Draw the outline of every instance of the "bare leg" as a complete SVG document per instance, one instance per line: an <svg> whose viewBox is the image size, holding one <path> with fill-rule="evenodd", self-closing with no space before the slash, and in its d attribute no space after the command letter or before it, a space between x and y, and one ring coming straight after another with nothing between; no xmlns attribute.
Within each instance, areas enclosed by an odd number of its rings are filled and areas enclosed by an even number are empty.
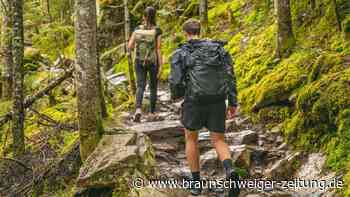
<svg viewBox="0 0 350 197"><path fill-rule="evenodd" d="M187 159L191 172L199 172L200 168L199 163L199 157L198 138L198 132L190 131L186 130L185 132L186 142L186 153Z"/></svg>
<svg viewBox="0 0 350 197"><path fill-rule="evenodd" d="M223 165L225 169L226 175L229 180L238 181L239 177L237 173L233 171L233 165L229 148L225 140L224 134L220 133L211 132L211 139L213 144L220 159L223 163ZM240 188L238 186L232 185L229 191L228 197L238 197L240 192Z"/></svg>
<svg viewBox="0 0 350 197"><path fill-rule="evenodd" d="M223 161L227 159L231 159L231 156L229 148L226 142L225 143L225 138L223 133L219 133L211 132L211 139L212 143L215 148L220 160Z"/></svg>

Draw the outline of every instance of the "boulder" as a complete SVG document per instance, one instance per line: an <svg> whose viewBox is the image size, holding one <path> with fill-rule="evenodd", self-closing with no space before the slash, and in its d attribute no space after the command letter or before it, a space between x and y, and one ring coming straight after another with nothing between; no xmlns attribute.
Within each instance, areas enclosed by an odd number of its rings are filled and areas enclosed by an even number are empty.
<svg viewBox="0 0 350 197"><path fill-rule="evenodd" d="M241 145L245 144L250 145L254 145L258 143L258 136L257 132L250 130L246 130L239 132L235 132L227 133L225 134L226 142L231 145ZM210 136L210 132L208 131L203 130L202 133L201 131L198 138L201 148L206 147L212 147L211 145Z"/></svg>
<svg viewBox="0 0 350 197"><path fill-rule="evenodd" d="M84 163L80 170L80 173L77 179L77 186L83 188L97 188L114 187L117 182L124 181L128 177L132 176L137 171L146 174L152 172L154 164L154 152L150 142L147 136L136 133L130 132L124 134L106 135L102 138L97 147Z"/></svg>
<svg viewBox="0 0 350 197"><path fill-rule="evenodd" d="M231 152L232 152L232 158L236 166L248 169L250 167L251 163L251 156L253 151L252 148L245 145L241 145L237 146L231 146L229 147ZM200 156L201 168L206 169L213 169L220 168L223 166L222 165L219 159L215 150L216 149L211 149L211 150Z"/></svg>
<svg viewBox="0 0 350 197"><path fill-rule="evenodd" d="M165 121L152 122L148 122L135 125L128 128L130 130L135 131L138 133L143 133L150 137L152 140L169 139L169 138L182 136L184 135L183 130L182 124L177 120L163 120Z"/></svg>

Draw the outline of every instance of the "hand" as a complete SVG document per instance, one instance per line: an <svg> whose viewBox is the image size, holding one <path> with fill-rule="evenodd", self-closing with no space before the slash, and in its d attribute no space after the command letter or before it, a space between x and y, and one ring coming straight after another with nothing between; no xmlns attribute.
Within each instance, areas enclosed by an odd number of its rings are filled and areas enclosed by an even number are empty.
<svg viewBox="0 0 350 197"><path fill-rule="evenodd" d="M235 116L237 108L233 106L229 106L227 111L228 117L227 116L228 120L231 120L235 118Z"/></svg>

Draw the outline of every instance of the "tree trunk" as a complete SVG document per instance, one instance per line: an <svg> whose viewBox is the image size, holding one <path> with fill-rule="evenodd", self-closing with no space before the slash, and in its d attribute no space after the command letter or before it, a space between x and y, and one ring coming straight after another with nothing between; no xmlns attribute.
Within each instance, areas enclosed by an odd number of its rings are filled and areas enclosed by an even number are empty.
<svg viewBox="0 0 350 197"><path fill-rule="evenodd" d="M201 26L201 30L202 36L203 36L207 35L208 31L208 0L200 0L200 5L199 9L200 15Z"/></svg>
<svg viewBox="0 0 350 197"><path fill-rule="evenodd" d="M99 91L98 90L100 101L101 115L103 118L107 118L108 117L108 113L106 104L104 96L104 91L103 80L103 76L102 78L103 71L98 59L97 60L98 64L97 62L98 79L98 83ZM99 56L100 55L97 55L97 59Z"/></svg>
<svg viewBox="0 0 350 197"><path fill-rule="evenodd" d="M316 8L316 0L310 0L311 8L314 9Z"/></svg>
<svg viewBox="0 0 350 197"><path fill-rule="evenodd" d="M334 10L336 18L337 28L340 33L342 30L342 26L340 17L339 12L338 5L336 1L337 0L333 0Z"/></svg>
<svg viewBox="0 0 350 197"><path fill-rule="evenodd" d="M12 45L12 37L11 33L12 25L12 19L11 15L12 11L11 8L13 7L9 4L13 1L9 0L4 0L4 6L6 6L6 11L4 7L1 13L3 13L2 18L1 43L2 43L1 48L2 59L3 71L2 75L3 79L2 90L2 95L5 100L8 100L12 98L13 86L13 66Z"/></svg>
<svg viewBox="0 0 350 197"><path fill-rule="evenodd" d="M24 76L23 67L24 45L23 19L23 0L13 0L13 52L14 74L14 93L13 97L14 101L13 106L13 118L12 116L13 124L12 128L13 142L13 153L14 157L18 157L24 154L25 150L24 135L24 119L25 115L24 106L24 89L23 80Z"/></svg>
<svg viewBox="0 0 350 197"><path fill-rule="evenodd" d="M103 128L101 119L101 108L99 94L99 84L97 55L96 38L97 31L96 16L96 2L89 0L76 0L75 3L76 19L75 23L76 41L76 71L75 78L77 91L78 113L78 117L81 147L80 148L81 155L83 162L91 154L97 145L103 131Z"/></svg>
<svg viewBox="0 0 350 197"><path fill-rule="evenodd" d="M277 21L277 37L276 56L279 58L285 57L289 55L296 42L293 33L291 15L290 4L290 0L275 0L275 5Z"/></svg>
<svg viewBox="0 0 350 197"><path fill-rule="evenodd" d="M128 5L128 0L124 0L124 5L125 23L125 46L128 59L129 80L130 88L130 89L133 95L136 93L136 86L134 74L134 67L131 55L131 51L130 50L127 46L128 40L129 42L130 32L130 19Z"/></svg>

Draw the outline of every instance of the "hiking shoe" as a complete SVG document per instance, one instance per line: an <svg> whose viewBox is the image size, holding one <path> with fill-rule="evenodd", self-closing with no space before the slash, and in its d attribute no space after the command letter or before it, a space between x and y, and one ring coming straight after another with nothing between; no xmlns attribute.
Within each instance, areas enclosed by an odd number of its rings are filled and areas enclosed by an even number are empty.
<svg viewBox="0 0 350 197"><path fill-rule="evenodd" d="M227 176L227 180L236 182L236 184L231 184L231 187L230 188L228 197L238 197L240 193L240 188L238 187L239 175L233 170L232 170L228 172Z"/></svg>
<svg viewBox="0 0 350 197"><path fill-rule="evenodd" d="M135 115L134 116L133 121L139 123L141 122L141 114L142 116L141 111L140 109L136 109Z"/></svg>
<svg viewBox="0 0 350 197"><path fill-rule="evenodd" d="M202 192L202 189L200 188L190 188L191 197L192 196L200 196Z"/></svg>
<svg viewBox="0 0 350 197"><path fill-rule="evenodd" d="M199 187L195 187L195 182L191 182L190 186L187 188L189 191L192 197L193 196L200 196L202 192L202 188L201 187L197 188Z"/></svg>
<svg viewBox="0 0 350 197"><path fill-rule="evenodd" d="M192 185L189 189L191 194L191 196L200 196L202 192L202 188L192 187Z"/></svg>

